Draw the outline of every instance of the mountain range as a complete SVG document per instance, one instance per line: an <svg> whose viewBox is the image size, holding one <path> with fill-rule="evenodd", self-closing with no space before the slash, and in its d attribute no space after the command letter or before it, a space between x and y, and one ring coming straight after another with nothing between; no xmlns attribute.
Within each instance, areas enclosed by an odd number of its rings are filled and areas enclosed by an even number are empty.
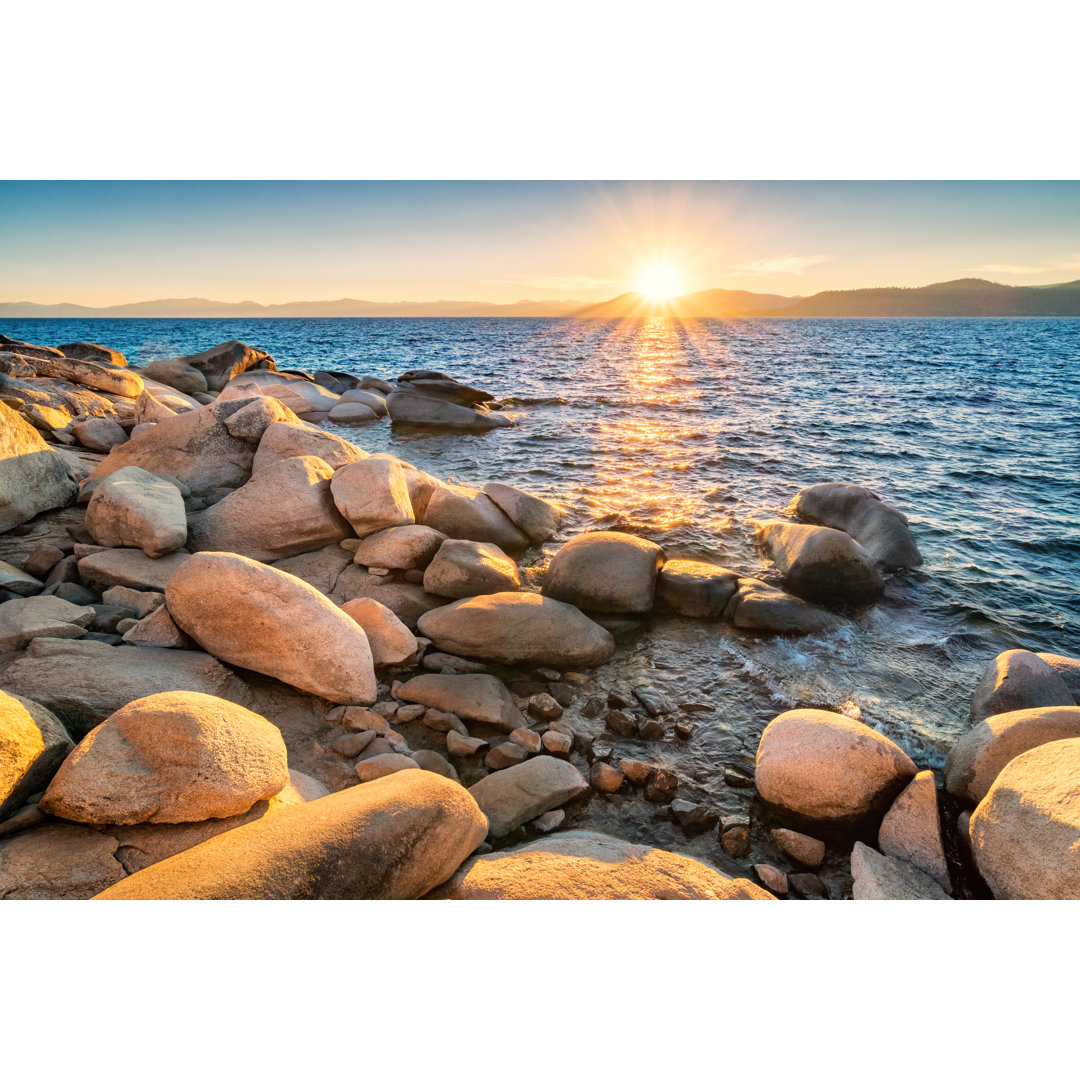
<svg viewBox="0 0 1080 1080"><path fill-rule="evenodd" d="M1080 316L1080 280L1045 286L1009 286L971 277L914 288L874 288L826 291L805 297L720 289L704 290L657 303L631 291L603 302L524 300L508 304L472 301L378 302L348 299L263 305L250 300L234 303L195 298L156 300L97 308L67 303L44 305L27 302L0 302L0 319L35 318L390 317L565 317L589 319L616 319L668 315L682 318L765 317L915 317Z"/></svg>

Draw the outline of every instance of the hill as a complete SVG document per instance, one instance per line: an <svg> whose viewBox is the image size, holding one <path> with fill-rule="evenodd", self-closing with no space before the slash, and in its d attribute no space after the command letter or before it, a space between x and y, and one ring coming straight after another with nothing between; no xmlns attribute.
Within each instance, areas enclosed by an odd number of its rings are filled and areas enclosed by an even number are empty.
<svg viewBox="0 0 1080 1080"><path fill-rule="evenodd" d="M629 292L604 302L586 307L574 312L574 317L586 319L615 319L670 315L687 318L720 318L742 313L752 309L769 310L785 307L795 303L801 298L749 292L744 290L713 289L684 295L665 302L649 301L639 293Z"/></svg>

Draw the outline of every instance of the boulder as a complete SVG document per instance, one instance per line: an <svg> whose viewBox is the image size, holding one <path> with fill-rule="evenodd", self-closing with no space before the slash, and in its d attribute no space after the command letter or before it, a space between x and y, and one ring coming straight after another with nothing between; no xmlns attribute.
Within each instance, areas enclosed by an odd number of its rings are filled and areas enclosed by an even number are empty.
<svg viewBox="0 0 1080 1080"><path fill-rule="evenodd" d="M59 720L48 710L31 700L0 691L0 822L25 804L31 796L43 790L75 745Z"/></svg>
<svg viewBox="0 0 1080 1080"><path fill-rule="evenodd" d="M152 394L148 390L144 390L135 401L134 421L136 426L148 423L155 423L172 418L177 412L165 404L161 402Z"/></svg>
<svg viewBox="0 0 1080 1080"><path fill-rule="evenodd" d="M509 732L527 726L527 722L506 686L496 677L486 674L424 674L412 678L399 688L396 695L402 701L419 704L454 714L462 718L487 723Z"/></svg>
<svg viewBox="0 0 1080 1080"><path fill-rule="evenodd" d="M331 544L314 551L276 561L273 565L278 569L301 579L312 585L325 595L331 595L342 572L352 566L352 552L343 548L338 544Z"/></svg>
<svg viewBox="0 0 1080 1080"><path fill-rule="evenodd" d="M901 793L884 816L878 834L878 846L883 854L909 863L936 880L947 893L953 891L945 858L937 793L933 773L927 769L918 773Z"/></svg>
<svg viewBox="0 0 1080 1080"><path fill-rule="evenodd" d="M504 550L515 551L523 549L530 543L527 535L516 527L490 497L472 488L461 485L441 485L431 491L422 516L422 523L439 531L450 538L492 543Z"/></svg>
<svg viewBox="0 0 1080 1080"><path fill-rule="evenodd" d="M374 599L389 609L410 629L415 628L419 618L432 609L442 606L445 602L444 598L434 597L429 594L419 585L406 582L389 581L385 578L368 575L359 567L353 565L348 567L340 574L330 595L336 603L343 605L354 599L363 597Z"/></svg>
<svg viewBox="0 0 1080 1080"><path fill-rule="evenodd" d="M0 899L17 900L76 900L87 899L125 878L124 869L115 856L118 845L115 838L81 825L50 823L20 833L0 841Z"/></svg>
<svg viewBox="0 0 1080 1080"><path fill-rule="evenodd" d="M339 704L370 704L376 700L377 688L370 648L365 634L357 623L308 583L240 555L204 552L194 555L171 576L165 589L167 609L177 625L204 649L225 662L256 671Z"/></svg>
<svg viewBox="0 0 1080 1080"><path fill-rule="evenodd" d="M526 663L577 669L599 665L612 656L615 646L612 635L573 606L534 593L508 592L466 599L434 609L420 616L417 626L421 635L430 639L438 649L455 655L500 661L507 664Z"/></svg>
<svg viewBox="0 0 1080 1080"><path fill-rule="evenodd" d="M230 341L200 353L182 357L172 362L180 371L185 367L193 368L203 374L206 385L200 388L215 391L221 391L232 378L259 365L274 370L274 362L268 354L238 341ZM153 377L161 379L161 375L154 372Z"/></svg>
<svg viewBox="0 0 1080 1080"><path fill-rule="evenodd" d="M97 543L111 547L140 548L148 557L159 558L183 546L187 542L188 530L183 497L175 485L138 467L130 466L118 470L102 478L86 506L85 526Z"/></svg>
<svg viewBox="0 0 1080 1080"><path fill-rule="evenodd" d="M423 569L431 562L443 541L447 539L444 534L423 525L414 524L388 528L369 535L360 541L353 558L357 565L402 570Z"/></svg>
<svg viewBox="0 0 1080 1080"><path fill-rule="evenodd" d="M547 811L560 807L588 789L588 782L570 762L550 756L539 756L488 775L470 787L469 791L488 820L490 836L504 837L521 825Z"/></svg>
<svg viewBox="0 0 1080 1080"><path fill-rule="evenodd" d="M675 559L665 562L657 578L655 600L658 609L693 618L720 619L739 586L739 575L733 571L701 561L684 559Z"/></svg>
<svg viewBox="0 0 1080 1080"><path fill-rule="evenodd" d="M851 857L851 871L853 879L853 900L947 900L951 899L934 879L907 862L891 858L860 842L855 842Z"/></svg>
<svg viewBox="0 0 1080 1080"><path fill-rule="evenodd" d="M878 600L884 594L884 581L877 569L872 555L858 544L846 533L836 529L778 521L758 523L756 536L783 576L786 588L804 599L829 605L864 604Z"/></svg>
<svg viewBox="0 0 1080 1080"><path fill-rule="evenodd" d="M46 346L39 346L9 337L0 332L0 349L13 351L23 357L63 358L64 354L58 349Z"/></svg>
<svg viewBox="0 0 1080 1080"><path fill-rule="evenodd" d="M167 608L160 606L144 617L122 635L122 640L127 644L143 647L189 649L194 648L194 643L190 637L181 631L169 614Z"/></svg>
<svg viewBox="0 0 1080 1080"><path fill-rule="evenodd" d="M842 620L832 613L766 584L756 578L739 578L737 591L728 602L723 614L724 619L740 630L803 635L828 632L842 626Z"/></svg>
<svg viewBox="0 0 1080 1080"><path fill-rule="evenodd" d="M128 586L136 589L162 592L173 572L185 563L191 556L186 552L176 551L158 558L151 558L142 551L134 548L116 548L91 553L78 560L78 570L80 578L89 585L103 590L113 586Z"/></svg>
<svg viewBox="0 0 1080 1080"><path fill-rule="evenodd" d="M996 899L1080 899L1080 737L1046 743L1017 756L1005 766L971 816L970 827L971 848L976 865Z"/></svg>
<svg viewBox="0 0 1080 1080"><path fill-rule="evenodd" d="M364 757L355 765L355 772L360 782L365 783L381 779L394 773L409 769L420 769L419 763L404 754L400 754L396 752L387 752Z"/></svg>
<svg viewBox="0 0 1080 1080"><path fill-rule="evenodd" d="M226 421L246 405L249 399L238 399L206 405L158 422L134 439L114 448L92 473L92 477L105 477L127 466L137 466L156 475L171 475L184 482L195 495L203 495L218 487L236 487L246 482L251 472L254 448L248 441L234 437L229 431Z"/></svg>
<svg viewBox="0 0 1080 1080"><path fill-rule="evenodd" d="M40 593L45 586L42 581L31 575L6 562L0 561L0 589L16 596L25 597L33 596Z"/></svg>
<svg viewBox="0 0 1080 1080"><path fill-rule="evenodd" d="M58 817L88 824L178 823L229 817L247 812L256 803L279 793L289 781L285 744L278 729L262 717L235 703L194 692L163 692L129 702L89 733L62 764L40 801L40 810Z"/></svg>
<svg viewBox="0 0 1080 1080"><path fill-rule="evenodd" d="M466 385L442 372L426 369L413 369L402 374L398 379L395 391L423 394L436 399L450 402L466 407L470 407L494 401L494 395Z"/></svg>
<svg viewBox="0 0 1080 1080"><path fill-rule="evenodd" d="M1008 763L1018 756L1044 744L1060 740L1080 738L1080 706L1053 706L1017 710L989 716L978 723L962 736L949 753L945 765L945 785L950 794L978 803L984 798L995 780Z"/></svg>
<svg viewBox="0 0 1080 1080"><path fill-rule="evenodd" d="M59 352L72 359L87 360L123 367L127 366L127 361L124 355L116 350L93 343L83 342L76 342L58 346Z"/></svg>
<svg viewBox="0 0 1080 1080"><path fill-rule="evenodd" d="M853 823L882 812L918 771L909 757L888 738L859 722L842 715L817 709L798 709L780 714L765 728L758 746L755 775L757 790L765 801L808 820L841 824Z"/></svg>
<svg viewBox="0 0 1080 1080"><path fill-rule="evenodd" d="M185 394L204 392L208 390L207 380L203 372L191 365L183 358L153 361L144 370L144 376L165 384Z"/></svg>
<svg viewBox="0 0 1080 1080"><path fill-rule="evenodd" d="M316 457L305 456L286 459L257 472L245 485L193 517L190 523L190 548L194 551L233 552L258 561L269 562L320 549L349 537L352 531L338 511L331 493L332 467Z"/></svg>
<svg viewBox="0 0 1080 1080"><path fill-rule="evenodd" d="M872 490L858 485L846 483L820 483L803 489L792 503L791 511L806 521L844 531L850 535L880 563L889 569L912 568L922 564L922 559L905 515L885 502Z"/></svg>
<svg viewBox="0 0 1080 1080"><path fill-rule="evenodd" d="M73 730L91 728L130 702L160 692L163 686L175 691L188 690L246 704L250 696L244 684L213 658L201 652L110 645L100 641L39 638L29 643L24 656L11 663L0 675L0 685L6 692L35 700L64 720Z"/></svg>
<svg viewBox="0 0 1080 1080"><path fill-rule="evenodd" d="M773 897L747 879L732 879L693 858L594 832L573 831L536 841L514 849L477 856L465 863L446 884L430 893L426 899L477 900L648 900L693 899L769 900Z"/></svg>
<svg viewBox="0 0 1080 1080"><path fill-rule="evenodd" d="M365 632L375 666L396 665L403 664L416 655L419 646L413 634L389 608L373 599L362 597L349 601L342 606L341 610L356 622Z"/></svg>
<svg viewBox="0 0 1080 1080"><path fill-rule="evenodd" d="M335 405L327 415L327 421L341 425L355 425L373 422L378 419L378 414L366 404L355 402L348 402Z"/></svg>
<svg viewBox="0 0 1080 1080"><path fill-rule="evenodd" d="M196 410L205 404L213 404L218 396L202 393L195 395L190 395L166 384L144 376L143 381L145 389L153 398L176 414Z"/></svg>
<svg viewBox="0 0 1080 1080"><path fill-rule="evenodd" d="M71 468L63 457L48 446L39 433L7 405L0 401L0 532L6 532L47 510L68 505L74 501L78 493L78 483Z"/></svg>
<svg viewBox="0 0 1080 1080"><path fill-rule="evenodd" d="M237 394L243 395L253 392L263 396L276 398L296 414L310 417L321 421L338 402L338 395L319 385L308 377L284 372L264 370L252 370L237 378L222 391L222 398Z"/></svg>
<svg viewBox="0 0 1080 1080"><path fill-rule="evenodd" d="M1076 704L1080 705L1080 659L1051 653L1038 653L1037 656L1045 662L1061 677L1072 694Z"/></svg>
<svg viewBox="0 0 1080 1080"><path fill-rule="evenodd" d="M388 454L378 453L370 456L378 459L397 462L404 472L410 499L416 520L422 521L431 496L435 491L449 486L440 480L405 461Z"/></svg>
<svg viewBox="0 0 1080 1080"><path fill-rule="evenodd" d="M488 482L481 489L533 543L541 544L555 535L566 512L556 504L525 492L518 488L502 483Z"/></svg>
<svg viewBox="0 0 1080 1080"><path fill-rule="evenodd" d="M256 444L260 443L267 428L274 423L295 423L300 418L274 397L260 397L252 400L226 419L226 428L233 437Z"/></svg>
<svg viewBox="0 0 1080 1080"><path fill-rule="evenodd" d="M468 792L453 781L417 767L411 769L323 797L315 802L289 808L223 834L139 872L101 894L101 899L415 899L445 881L483 841L487 832L485 819Z"/></svg>
<svg viewBox="0 0 1080 1080"><path fill-rule="evenodd" d="M55 357L37 358L32 362L38 376L65 380L94 390L116 395L123 398L136 399L145 387L140 376L131 370L113 365L69 358L61 355Z"/></svg>
<svg viewBox="0 0 1080 1080"><path fill-rule="evenodd" d="M363 450L333 433L312 428L297 420L293 422L274 422L267 427L261 439L253 461L252 472L256 473L276 462L298 456L316 456L336 469L352 462L366 459L369 455Z"/></svg>
<svg viewBox="0 0 1080 1080"><path fill-rule="evenodd" d="M102 417L91 417L72 425L71 432L80 445L88 449L107 453L114 447L127 441L128 435L120 425L109 419Z"/></svg>
<svg viewBox="0 0 1080 1080"><path fill-rule="evenodd" d="M1001 653L989 664L972 696L970 715L973 724L990 716L1022 710L1045 707L1068 706L1075 704L1072 693L1058 672L1035 654L1025 650L1016 649Z"/></svg>
<svg viewBox="0 0 1080 1080"><path fill-rule="evenodd" d="M398 463L369 458L342 466L336 470L331 481L331 492L338 509L360 538L391 527L414 524L415 520L403 471Z"/></svg>
<svg viewBox="0 0 1080 1080"><path fill-rule="evenodd" d="M430 594L458 599L487 594L520 590L521 582L517 566L497 545L466 540L448 539L442 543L432 561L425 570L423 584L426 591Z"/></svg>
<svg viewBox="0 0 1080 1080"><path fill-rule="evenodd" d="M510 420L498 413L457 404L423 393L417 393L401 389L397 389L387 396L386 404L390 417L394 422L428 426L444 427L463 431L482 432L493 429L511 426Z"/></svg>
<svg viewBox="0 0 1080 1080"><path fill-rule="evenodd" d="M358 404L366 406L377 417L386 416L388 412L385 395L362 389L353 388L342 392L339 398L339 407L351 404ZM332 412L329 419L333 419Z"/></svg>
<svg viewBox="0 0 1080 1080"><path fill-rule="evenodd" d="M95 616L94 609L73 604L56 596L35 596L14 599L0 604L0 652L13 652L23 649L32 640L39 637L64 638L81 638Z"/></svg>
<svg viewBox="0 0 1080 1080"><path fill-rule="evenodd" d="M614 532L594 532L577 536L565 544L551 560L542 588L543 595L588 610L616 613L644 613L652 609L658 572L665 562L663 550L659 545L629 534Z"/></svg>

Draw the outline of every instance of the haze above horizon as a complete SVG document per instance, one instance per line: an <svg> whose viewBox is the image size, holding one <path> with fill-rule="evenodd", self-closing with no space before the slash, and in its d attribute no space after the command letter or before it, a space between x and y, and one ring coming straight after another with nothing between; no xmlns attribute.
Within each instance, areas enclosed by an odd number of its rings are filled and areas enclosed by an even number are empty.
<svg viewBox="0 0 1080 1080"><path fill-rule="evenodd" d="M72 181L0 182L0 300L101 307L131 303L137 297L224 297L270 305L355 296L381 304L455 298L500 305L522 301L600 303L639 287L661 265L676 273L682 294L717 288L798 297L834 289L920 285L979 276L1012 285L1048 285L1080 277L1080 182L797 182L570 182Z"/></svg>

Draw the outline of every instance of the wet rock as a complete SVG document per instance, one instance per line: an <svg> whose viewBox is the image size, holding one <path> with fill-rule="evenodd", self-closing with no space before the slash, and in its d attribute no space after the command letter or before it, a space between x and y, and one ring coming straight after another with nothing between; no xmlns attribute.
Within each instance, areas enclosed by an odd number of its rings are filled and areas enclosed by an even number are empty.
<svg viewBox="0 0 1080 1080"><path fill-rule="evenodd" d="M357 404L366 406L377 417L386 416L388 412L385 400L385 395L357 388L353 388L341 392L339 399L339 405ZM329 419L333 420L333 411L332 409Z"/></svg>
<svg viewBox="0 0 1080 1080"><path fill-rule="evenodd" d="M658 720L652 719L648 719L637 722L637 733L638 737L648 740L649 739L662 738L664 734L664 729L662 724Z"/></svg>
<svg viewBox="0 0 1080 1080"><path fill-rule="evenodd" d="M61 722L50 711L32 700L0 691L0 820L5 819L25 804L33 794L42 791L75 746Z"/></svg>
<svg viewBox="0 0 1080 1080"><path fill-rule="evenodd" d="M786 873L769 864L756 864L752 867L764 886L777 895L786 896L789 889L788 877Z"/></svg>
<svg viewBox="0 0 1080 1080"><path fill-rule="evenodd" d="M750 830L749 823L743 820L731 817L722 818L719 834L719 841L726 854L733 858L743 858L749 854L751 847Z"/></svg>
<svg viewBox="0 0 1080 1080"><path fill-rule="evenodd" d="M345 465L337 469L331 482L331 490L338 509L360 538L392 527L415 524L415 520L403 471L398 463L372 458Z"/></svg>
<svg viewBox="0 0 1080 1080"><path fill-rule="evenodd" d="M533 543L542 543L555 535L564 515L563 510L555 504L505 484L489 482L481 489Z"/></svg>
<svg viewBox="0 0 1080 1080"><path fill-rule="evenodd" d="M656 588L656 605L659 609L688 617L719 620L738 587L739 575L733 571L711 564L694 560L676 559L666 562L660 572Z"/></svg>
<svg viewBox="0 0 1080 1080"><path fill-rule="evenodd" d="M822 633L838 628L843 621L834 614L753 578L740 578L738 590L725 608L724 619L740 630L803 635Z"/></svg>
<svg viewBox="0 0 1080 1080"><path fill-rule="evenodd" d="M411 759L401 757L409 771L337 792L312 803L292 807L217 837L135 874L101 895L100 899L410 899L422 896L449 876L486 837L485 819L462 786L418 767Z"/></svg>
<svg viewBox="0 0 1080 1080"><path fill-rule="evenodd" d="M605 719L606 728L616 734L626 737L637 735L637 722L633 715L626 713L621 710L612 710Z"/></svg>
<svg viewBox="0 0 1080 1080"><path fill-rule="evenodd" d="M976 723L990 716L1027 709L1074 705L1073 696L1063 679L1052 667L1035 654L1025 650L1016 649L1000 653L988 666L972 697L970 713L972 723Z"/></svg>
<svg viewBox="0 0 1080 1080"><path fill-rule="evenodd" d="M953 891L945 858L937 793L933 773L927 769L918 773L897 798L883 818L878 835L878 845L883 854L906 861L936 880L947 893Z"/></svg>
<svg viewBox="0 0 1080 1080"><path fill-rule="evenodd" d="M623 757L619 762L619 767L622 772L631 783L639 785L647 783L654 775L656 771L656 766L648 762L636 759Z"/></svg>
<svg viewBox="0 0 1080 1080"><path fill-rule="evenodd" d="M50 448L38 432L7 405L0 402L0 532L5 532L47 510L73 503L78 491L77 479L67 461L56 451Z"/></svg>
<svg viewBox="0 0 1080 1080"><path fill-rule="evenodd" d="M510 732L510 740L517 743L526 749L527 752L531 754L539 753L542 746L541 736L537 733L527 728L520 728Z"/></svg>
<svg viewBox="0 0 1080 1080"><path fill-rule="evenodd" d="M114 838L84 826L69 824L47 824L0 840L0 899L19 900L87 899L124 878L125 872L115 855L118 845Z"/></svg>
<svg viewBox="0 0 1080 1080"><path fill-rule="evenodd" d="M355 563L363 566L405 570L426 568L447 538L443 534L427 526L414 524L393 527L370 534L360 541L354 556Z"/></svg>
<svg viewBox="0 0 1080 1080"><path fill-rule="evenodd" d="M951 900L936 881L909 863L888 857L857 841L854 846L851 857L851 871L853 879L853 899L858 900Z"/></svg>
<svg viewBox="0 0 1080 1080"><path fill-rule="evenodd" d="M594 696L588 699L582 709L582 715L586 718L590 719L598 717L602 713L605 706L604 700L600 697Z"/></svg>
<svg viewBox="0 0 1080 1080"><path fill-rule="evenodd" d="M662 768L657 768L655 775L646 784L644 793L647 800L651 802L662 803L670 802L676 796L678 789L678 778L674 773Z"/></svg>
<svg viewBox="0 0 1080 1080"><path fill-rule="evenodd" d="M543 721L550 721L558 719L563 713L563 707L550 695L546 693L541 693L530 696L527 709L530 716Z"/></svg>
<svg viewBox="0 0 1080 1080"><path fill-rule="evenodd" d="M0 605L0 652L12 652L22 649L32 640L39 637L62 638L81 638L94 618L94 610L72 604L58 597L37 595L29 597L12 599Z"/></svg>
<svg viewBox="0 0 1080 1080"><path fill-rule="evenodd" d="M1075 899L1080 897L1080 801L1077 797L1080 780L1080 739L1072 738L1044 744L1017 756L1004 767L970 818L971 847L976 866L997 899Z"/></svg>
<svg viewBox="0 0 1080 1080"><path fill-rule="evenodd" d="M361 783L377 780L393 773L407 769L420 769L420 765L413 759L402 754L392 752L377 755L358 762L354 770Z"/></svg>
<svg viewBox="0 0 1080 1080"><path fill-rule="evenodd" d="M656 544L629 534L612 532L596 532L580 535L567 542L552 559L545 577L542 591L545 596L588 610L618 613L648 612L653 606L657 575L664 562L663 550Z"/></svg>
<svg viewBox="0 0 1080 1080"><path fill-rule="evenodd" d="M238 555L206 552L194 555L170 577L166 587L166 603L174 622L203 648L220 659L269 676L340 704L370 704L376 700L377 687L368 639L357 623L309 584L280 571ZM258 638L252 635L252 627L258 627Z"/></svg>
<svg viewBox="0 0 1080 1080"><path fill-rule="evenodd" d="M595 741L590 738L575 735L575 749L586 757L590 765L598 761L605 762L610 762L614 755L614 748L609 744Z"/></svg>
<svg viewBox="0 0 1080 1080"><path fill-rule="evenodd" d="M461 485L442 485L431 492L423 516L423 523L453 539L469 540L494 544L503 551L518 551L528 546L529 537L517 528L490 497L472 488Z"/></svg>
<svg viewBox="0 0 1080 1080"><path fill-rule="evenodd" d="M846 483L821 483L802 489L790 509L804 520L842 530L850 535L880 563L890 569L916 567L922 564L922 559L905 515L888 504L868 488Z"/></svg>
<svg viewBox="0 0 1080 1080"><path fill-rule="evenodd" d="M719 816L704 806L686 800L676 799L669 805L675 820L686 837L692 838L715 828L719 822Z"/></svg>
<svg viewBox="0 0 1080 1080"><path fill-rule="evenodd" d="M538 756L488 776L477 782L469 790L488 819L490 836L503 837L519 826L547 811L562 806L586 790L588 785L581 773L568 762L550 756Z"/></svg>
<svg viewBox="0 0 1080 1080"><path fill-rule="evenodd" d="M676 720L673 727L674 732L677 738L684 741L689 740L692 736L695 726L693 723L685 720Z"/></svg>
<svg viewBox="0 0 1080 1080"><path fill-rule="evenodd" d="M372 730L366 730L340 736L331 743L329 749L334 753L342 757L356 757L366 749L376 739L376 732Z"/></svg>
<svg viewBox="0 0 1080 1080"><path fill-rule="evenodd" d="M646 711L650 717L656 718L667 714L672 711L670 704L663 695L653 687L634 687L633 695Z"/></svg>
<svg viewBox="0 0 1080 1080"><path fill-rule="evenodd" d="M593 788L602 793L614 793L622 787L624 780L622 772L616 767L608 763L597 761L592 766L590 772L590 782Z"/></svg>
<svg viewBox="0 0 1080 1080"><path fill-rule="evenodd" d="M378 414L366 404L359 402L344 402L336 405L329 411L327 418L329 422L346 426L370 423L378 420Z"/></svg>
<svg viewBox="0 0 1080 1080"><path fill-rule="evenodd" d="M610 708L622 710L629 709L633 703L633 698L617 690L611 690L607 696L607 704Z"/></svg>
<svg viewBox="0 0 1080 1080"><path fill-rule="evenodd" d="M765 801L808 819L839 824L855 822L883 811L917 771L909 757L885 736L844 715L814 709L798 709L781 714L766 727L759 743L756 765L756 787Z"/></svg>
<svg viewBox="0 0 1080 1080"><path fill-rule="evenodd" d="M466 540L447 539L441 545L424 574L423 584L426 591L434 595L458 599L480 595L520 590L521 582L516 564L497 545Z"/></svg>
<svg viewBox="0 0 1080 1080"><path fill-rule="evenodd" d="M871 603L883 596L884 583L872 556L846 533L825 527L774 521L759 523L756 535L784 578L785 586L794 594L808 600L834 606Z"/></svg>
<svg viewBox="0 0 1080 1080"><path fill-rule="evenodd" d="M461 734L454 730L448 730L446 742L448 752L457 757L471 757L486 750L489 744L484 740Z"/></svg>
<svg viewBox="0 0 1080 1080"><path fill-rule="evenodd" d="M541 746L550 753L558 755L567 755L571 752L573 741L571 736L563 732L554 731L549 729L541 737Z"/></svg>
<svg viewBox="0 0 1080 1080"><path fill-rule="evenodd" d="M316 429L297 420L292 422L274 422L267 427L261 438L251 466L253 476L276 462L299 456L314 456L336 469L353 462L366 459L369 455L360 448L333 433Z"/></svg>
<svg viewBox="0 0 1080 1080"><path fill-rule="evenodd" d="M796 862L809 867L816 867L820 865L825 855L825 843L809 835L788 829L779 828L771 830L771 837L780 851Z"/></svg>
<svg viewBox="0 0 1080 1080"><path fill-rule="evenodd" d="M534 594L509 592L462 600L430 611L419 618L418 627L421 633L432 640L437 648L456 654L511 663L539 663L560 666L594 666L609 658L614 651L614 641L610 634L572 606Z"/></svg>
<svg viewBox="0 0 1080 1080"><path fill-rule="evenodd" d="M412 386L400 384L386 399L387 409L394 422L448 428L465 431L481 432L512 425L509 419L489 410L460 404L422 392L415 392Z"/></svg>
<svg viewBox="0 0 1080 1080"><path fill-rule="evenodd" d="M493 676L485 674L462 675L424 674L411 679L400 688L398 695L399 699L454 713L459 717L491 724L507 732L526 725L526 721L504 684Z"/></svg>
<svg viewBox="0 0 1080 1080"><path fill-rule="evenodd" d="M829 900L829 893L827 887L818 875L810 873L794 873L788 875L789 892L800 899L815 900Z"/></svg>
<svg viewBox="0 0 1080 1080"><path fill-rule="evenodd" d="M417 649L417 640L411 632L391 610L377 601L366 597L360 597L343 604L341 610L356 622L366 633L375 666L404 664L416 655Z"/></svg>
<svg viewBox="0 0 1080 1080"><path fill-rule="evenodd" d="M528 756L528 751L519 743L507 740L491 748L485 757L485 765L491 770L503 770L524 762Z"/></svg>

